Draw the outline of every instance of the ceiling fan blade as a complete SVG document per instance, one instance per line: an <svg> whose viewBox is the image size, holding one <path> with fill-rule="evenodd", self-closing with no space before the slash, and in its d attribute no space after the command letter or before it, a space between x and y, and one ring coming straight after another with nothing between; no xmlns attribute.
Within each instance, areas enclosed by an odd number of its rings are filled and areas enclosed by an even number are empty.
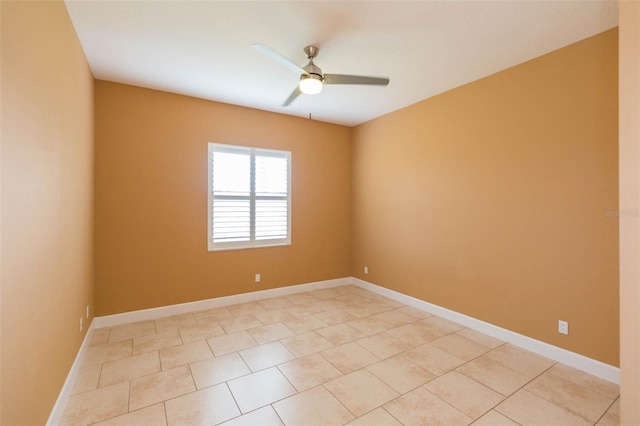
<svg viewBox="0 0 640 426"><path fill-rule="evenodd" d="M298 74L309 74L304 69L297 65L293 62L279 53L267 46L263 44L256 43L252 45L253 48L259 51L289 69Z"/></svg>
<svg viewBox="0 0 640 426"><path fill-rule="evenodd" d="M367 85L380 85L385 86L389 84L389 78L372 77L364 76L349 75L335 74L324 74L324 84L344 84Z"/></svg>
<svg viewBox="0 0 640 426"><path fill-rule="evenodd" d="M288 98L283 104L282 106L287 106L291 104L301 93L299 86L297 85L293 92L291 94Z"/></svg>

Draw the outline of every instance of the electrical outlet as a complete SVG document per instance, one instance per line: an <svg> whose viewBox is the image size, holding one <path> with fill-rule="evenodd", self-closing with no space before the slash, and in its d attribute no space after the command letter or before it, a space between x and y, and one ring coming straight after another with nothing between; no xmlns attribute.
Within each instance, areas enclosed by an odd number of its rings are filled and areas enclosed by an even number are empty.
<svg viewBox="0 0 640 426"><path fill-rule="evenodd" d="M368 274L368 266L364 266L364 274Z"/></svg>
<svg viewBox="0 0 640 426"><path fill-rule="evenodd" d="M258 283L261 281L261 274L255 274L255 282Z"/></svg>
<svg viewBox="0 0 640 426"><path fill-rule="evenodd" d="M558 322L558 332L562 334L568 335L569 333L569 326L568 322L560 320Z"/></svg>
<svg viewBox="0 0 640 426"><path fill-rule="evenodd" d="M84 318L80 317L80 331L83 331L83 319Z"/></svg>
<svg viewBox="0 0 640 426"><path fill-rule="evenodd" d="M90 315L90 306L88 305L86 305L86 318L88 319Z"/></svg>

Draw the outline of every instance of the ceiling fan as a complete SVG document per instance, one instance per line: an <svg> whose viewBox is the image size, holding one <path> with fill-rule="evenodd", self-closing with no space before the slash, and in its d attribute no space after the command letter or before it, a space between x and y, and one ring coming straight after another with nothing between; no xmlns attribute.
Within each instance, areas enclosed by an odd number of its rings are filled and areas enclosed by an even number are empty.
<svg viewBox="0 0 640 426"><path fill-rule="evenodd" d="M318 56L319 48L311 45L304 48L304 52L309 60L308 65L301 67L264 44L253 44L252 47L273 59L296 73L300 74L300 79L299 83L284 103L283 106L287 106L293 102L301 93L311 95L321 93L323 85L328 84L376 85L381 86L385 86L389 84L389 78L363 76L339 74L323 74L322 70L312 61Z"/></svg>

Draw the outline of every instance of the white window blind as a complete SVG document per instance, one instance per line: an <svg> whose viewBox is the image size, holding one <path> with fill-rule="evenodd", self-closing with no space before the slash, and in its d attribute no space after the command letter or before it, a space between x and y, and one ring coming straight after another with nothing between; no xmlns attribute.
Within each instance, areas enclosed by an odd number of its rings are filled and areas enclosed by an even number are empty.
<svg viewBox="0 0 640 426"><path fill-rule="evenodd" d="M290 152L209 143L209 171L208 246L209 250L221 250L290 244Z"/></svg>

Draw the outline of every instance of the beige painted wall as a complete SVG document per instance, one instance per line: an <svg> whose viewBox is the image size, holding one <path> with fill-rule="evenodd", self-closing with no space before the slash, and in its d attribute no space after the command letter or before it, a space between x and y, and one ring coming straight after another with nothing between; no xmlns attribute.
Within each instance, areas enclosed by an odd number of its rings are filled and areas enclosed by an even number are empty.
<svg viewBox="0 0 640 426"><path fill-rule="evenodd" d="M92 265L93 199L93 79L63 2L1 1L2 59L2 152L1 173L2 195L2 298L1 417L2 425L43 425L48 417L84 336L79 330L79 318L84 315L86 304L93 305Z"/></svg>
<svg viewBox="0 0 640 426"><path fill-rule="evenodd" d="M354 130L353 167L353 251L352 274L357 277L613 365L619 364L618 269L618 218L605 214L618 208L617 28L358 126ZM570 321L570 333L567 337L556 332L559 319ZM369 275L363 275L363 266L369 266Z"/></svg>
<svg viewBox="0 0 640 426"><path fill-rule="evenodd" d="M97 315L103 315L349 276L350 272L350 208L351 128L102 81L96 81L96 215L95 268ZM214 142L288 150L292 152L292 246L215 252L207 252L207 142ZM260 284L253 282L256 272L263 276Z"/></svg>
<svg viewBox="0 0 640 426"><path fill-rule="evenodd" d="M620 80L619 96L620 118L620 211L630 213L620 218L620 254L621 374L621 425L640 425L640 336L640 227L638 213L640 209L640 78L640 1L621 1L619 11L620 34L619 39L620 65Z"/></svg>

